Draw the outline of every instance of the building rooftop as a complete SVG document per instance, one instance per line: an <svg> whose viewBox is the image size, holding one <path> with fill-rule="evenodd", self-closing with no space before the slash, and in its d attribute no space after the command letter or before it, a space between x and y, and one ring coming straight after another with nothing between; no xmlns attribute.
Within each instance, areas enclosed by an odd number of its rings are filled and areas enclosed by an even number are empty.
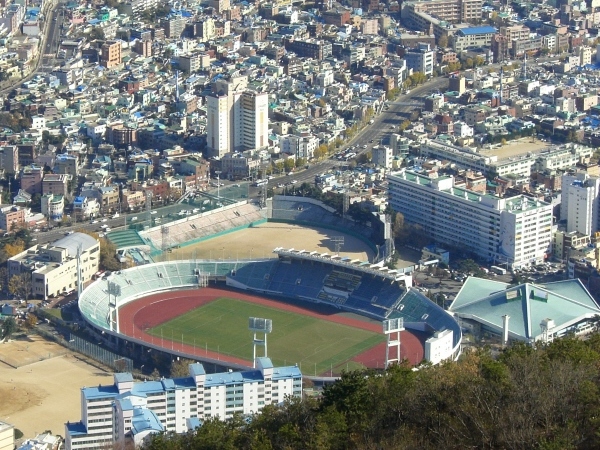
<svg viewBox="0 0 600 450"><path fill-rule="evenodd" d="M51 246L56 247L64 248L67 250L70 257L76 257L79 245L81 245L81 250L82 252L87 250L98 244L97 240L91 236L85 233L75 232L56 241Z"/></svg>
<svg viewBox="0 0 600 450"><path fill-rule="evenodd" d="M527 283L515 286L488 280L470 277L463 286L450 307L450 311L463 317L473 319L492 328L501 330L503 326L503 316L509 315L509 334L522 340L537 340L543 335L539 324L544 320L553 319L556 328L561 329L574 325L583 320L588 319L600 314L600 307L578 279L568 280L542 285Z"/></svg>
<svg viewBox="0 0 600 450"><path fill-rule="evenodd" d="M477 27L469 27L460 29L459 32L465 35L489 34L494 34L498 31L495 27L489 26L481 26Z"/></svg>

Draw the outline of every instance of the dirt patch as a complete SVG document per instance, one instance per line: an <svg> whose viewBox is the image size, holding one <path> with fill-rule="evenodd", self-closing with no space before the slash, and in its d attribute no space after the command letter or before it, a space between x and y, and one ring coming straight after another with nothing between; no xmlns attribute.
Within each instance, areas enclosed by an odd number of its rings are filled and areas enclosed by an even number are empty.
<svg viewBox="0 0 600 450"><path fill-rule="evenodd" d="M64 348L53 343L46 341L42 338L36 335L32 335L25 338L21 338L0 344L0 361L14 368L26 366L32 363L64 355L69 351Z"/></svg>
<svg viewBox="0 0 600 450"><path fill-rule="evenodd" d="M353 259L372 260L373 253L366 243L355 237L336 231L320 228L311 228L295 225L269 222L190 245L183 246L178 249L173 249L171 253L166 253L162 258L166 260L187 259L224 259L228 260L278 257L272 252L275 247L291 248L330 253L335 252L335 244L331 238L341 236L345 237L339 255ZM157 260L161 260L160 256L155 258Z"/></svg>
<svg viewBox="0 0 600 450"><path fill-rule="evenodd" d="M18 363L37 359L15 369L5 364L0 364L0 420L10 423L23 432L25 438L32 438L37 434L49 429L56 434L64 435L64 424L68 421L77 421L81 419L80 402L80 387L112 383L112 374L104 372L80 360L71 353L57 344L45 341L36 335L30 340L0 344L0 353L5 357L14 350L21 355L11 357ZM48 354L55 355L48 358Z"/></svg>

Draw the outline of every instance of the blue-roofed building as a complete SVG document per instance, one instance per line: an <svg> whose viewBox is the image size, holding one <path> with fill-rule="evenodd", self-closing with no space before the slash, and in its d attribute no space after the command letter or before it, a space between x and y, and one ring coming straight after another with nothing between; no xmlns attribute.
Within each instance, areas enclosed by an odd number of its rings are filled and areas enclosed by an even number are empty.
<svg viewBox="0 0 600 450"><path fill-rule="evenodd" d="M166 378L156 381L135 382L130 373L115 374L113 385L81 388L81 422L67 423L65 427L65 446L67 450L98 448L104 445L109 446L119 443L139 445L151 434L165 431L183 433L199 427L206 418L215 417L227 419L238 413L249 415L259 412L265 405L281 403L287 396L302 396L302 375L298 367L274 367L269 357L256 358L256 368L248 371L207 374L200 363L189 364L189 376L178 378Z"/></svg>
<svg viewBox="0 0 600 450"><path fill-rule="evenodd" d="M583 334L592 330L595 318L600 312L600 308L579 279L543 284L526 283L516 286L496 281L469 277L448 309L457 316L463 328L473 330L476 334L487 333L498 335L503 339L532 343L539 342L549 342L568 333Z"/></svg>
<svg viewBox="0 0 600 450"><path fill-rule="evenodd" d="M453 49L458 53L462 52L468 49L473 49L483 47L490 47L491 45L492 37L497 33L497 29L491 26L481 26L477 27L461 28L453 37Z"/></svg>

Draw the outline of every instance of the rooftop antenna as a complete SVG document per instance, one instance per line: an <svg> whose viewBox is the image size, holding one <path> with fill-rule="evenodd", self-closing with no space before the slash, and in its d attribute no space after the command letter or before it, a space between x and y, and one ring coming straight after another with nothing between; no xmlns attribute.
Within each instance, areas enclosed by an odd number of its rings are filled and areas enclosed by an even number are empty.
<svg viewBox="0 0 600 450"><path fill-rule="evenodd" d="M522 69L522 79L525 80L527 79L527 52L525 52Z"/></svg>

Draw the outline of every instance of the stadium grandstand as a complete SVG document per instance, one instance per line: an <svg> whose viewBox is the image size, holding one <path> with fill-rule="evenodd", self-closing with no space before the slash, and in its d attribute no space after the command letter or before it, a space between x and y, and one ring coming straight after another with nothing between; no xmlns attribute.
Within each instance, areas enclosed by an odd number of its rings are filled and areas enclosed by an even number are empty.
<svg viewBox="0 0 600 450"><path fill-rule="evenodd" d="M209 281L224 281L229 287L259 293L274 298L330 305L340 310L354 313L378 320L393 318L403 318L405 328L427 333L434 339L437 332L451 333L452 342L443 359L458 357L460 352L461 330L454 318L419 292L411 288L411 277L409 273L404 273L373 264L332 255L277 248L278 259L246 261L175 261L142 265L109 274L91 284L79 297L79 308L84 319L100 332L131 340L119 330L118 310L128 303L155 293L180 289L202 288Z"/></svg>
<svg viewBox="0 0 600 450"><path fill-rule="evenodd" d="M155 250L163 250L165 246L169 248L187 243L198 242L202 240L218 236L222 234L238 230L256 224L266 222L266 211L259 206L251 203L239 202L219 209L193 216L186 216L180 220L168 223L168 235L165 243L162 227L156 227L140 232L141 238Z"/></svg>
<svg viewBox="0 0 600 450"><path fill-rule="evenodd" d="M335 214L335 210L319 201L309 198L277 195L272 198L269 210L269 219L288 221L296 223L319 224L319 226L329 226L342 227L357 232L368 238L372 237L373 233L372 229L366 226L360 225L349 219L342 218Z"/></svg>

